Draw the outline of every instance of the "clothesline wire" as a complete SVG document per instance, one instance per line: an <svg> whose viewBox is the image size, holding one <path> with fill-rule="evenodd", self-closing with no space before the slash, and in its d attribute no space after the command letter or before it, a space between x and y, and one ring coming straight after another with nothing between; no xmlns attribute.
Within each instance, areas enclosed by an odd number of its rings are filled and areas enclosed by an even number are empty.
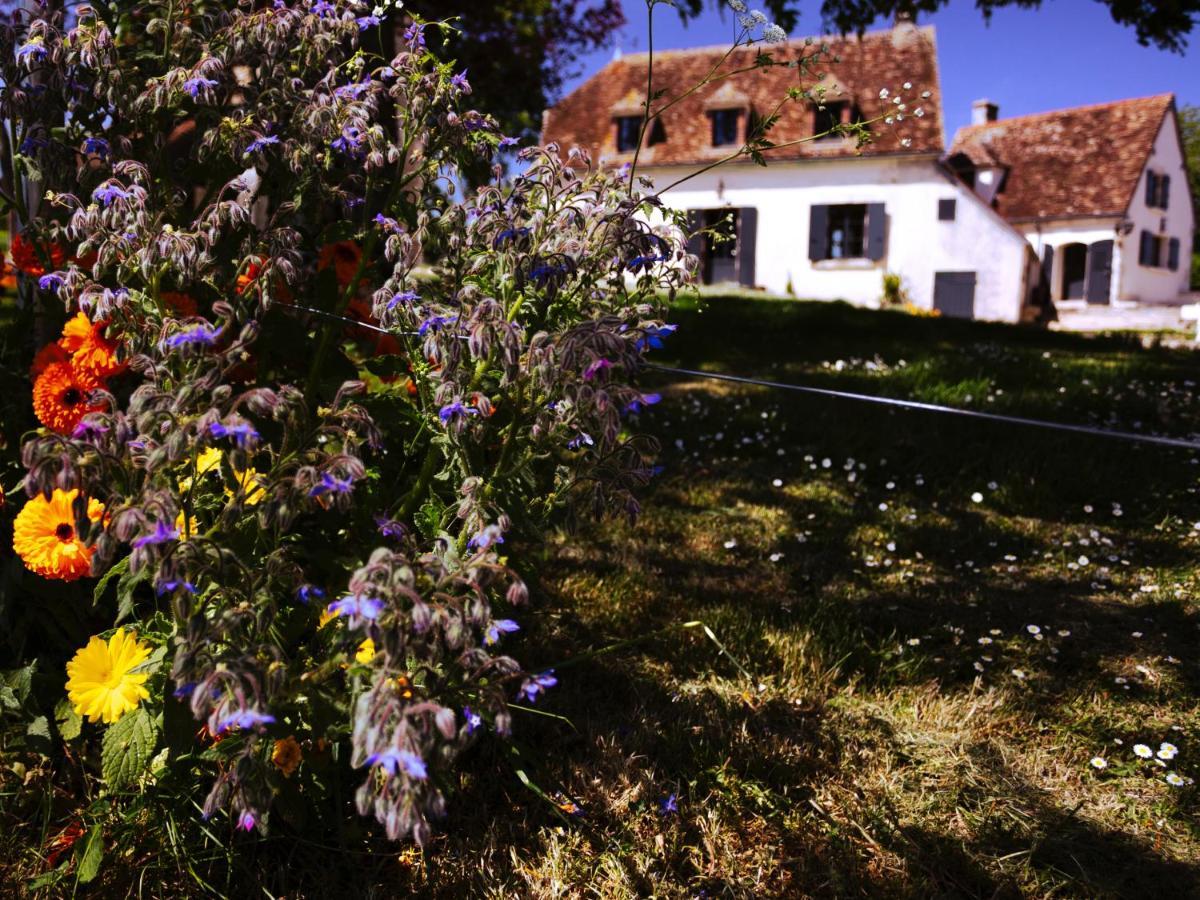
<svg viewBox="0 0 1200 900"><path fill-rule="evenodd" d="M701 378L852 401L1008 424L1074 433L1138 443L1200 451L1200 441L1142 434L1092 426L986 412L923 402L811 386L786 383L751 377L646 363L644 367L653 371L696 378ZM397 332L362 321L313 308L292 304L285 308L307 312L386 335L419 336L418 332Z"/></svg>

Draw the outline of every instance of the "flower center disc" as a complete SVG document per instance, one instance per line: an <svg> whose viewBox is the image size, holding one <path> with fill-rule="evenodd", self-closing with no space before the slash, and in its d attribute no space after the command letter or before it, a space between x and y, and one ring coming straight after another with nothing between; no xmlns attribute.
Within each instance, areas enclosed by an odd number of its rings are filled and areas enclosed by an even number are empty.
<svg viewBox="0 0 1200 900"><path fill-rule="evenodd" d="M74 531L73 526L67 523L60 523L55 530L55 534L58 539L63 542L69 542L74 536Z"/></svg>
<svg viewBox="0 0 1200 900"><path fill-rule="evenodd" d="M62 399L65 404L70 406L78 404L82 399L82 394L78 389L71 387L66 390L62 395Z"/></svg>

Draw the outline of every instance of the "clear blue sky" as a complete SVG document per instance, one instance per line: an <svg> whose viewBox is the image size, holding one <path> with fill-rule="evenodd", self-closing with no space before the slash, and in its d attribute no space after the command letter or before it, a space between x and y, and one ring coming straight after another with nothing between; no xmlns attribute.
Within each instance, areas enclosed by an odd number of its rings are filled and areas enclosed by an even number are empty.
<svg viewBox="0 0 1200 900"><path fill-rule="evenodd" d="M917 22L936 26L944 115L948 142L957 127L969 123L971 102L984 96L999 104L1001 117L1173 91L1180 105L1200 105L1200 26L1193 32L1188 50L1182 55L1139 46L1133 30L1113 23L1106 6L1092 0L1046 0L1041 10L1000 9L987 25L971 0L952 0L941 12ZM710 45L730 41L734 32L733 15L710 10L683 28L674 9L660 5L655 9L655 47L662 49ZM615 40L624 52L645 51L647 30L643 0L622 0L629 23ZM801 21L792 37L821 34L819 1L803 0ZM612 48L593 54L582 61L582 74L567 86L572 88L605 64L612 56Z"/></svg>

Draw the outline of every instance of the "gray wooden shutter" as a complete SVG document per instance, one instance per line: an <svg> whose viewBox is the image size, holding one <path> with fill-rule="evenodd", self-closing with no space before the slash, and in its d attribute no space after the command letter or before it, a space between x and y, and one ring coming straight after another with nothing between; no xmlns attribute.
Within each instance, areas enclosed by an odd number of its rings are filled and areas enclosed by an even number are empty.
<svg viewBox="0 0 1200 900"><path fill-rule="evenodd" d="M829 255L828 228L828 205L813 205L810 209L809 248L809 259L814 261L827 259Z"/></svg>
<svg viewBox="0 0 1200 900"><path fill-rule="evenodd" d="M1111 284L1111 267L1114 241L1110 239L1092 243L1088 250L1088 266L1085 296L1087 303L1095 305L1108 304Z"/></svg>
<svg viewBox="0 0 1200 900"><path fill-rule="evenodd" d="M886 236L886 216L884 204L880 203L867 204L867 240L866 255L870 260L882 260L885 254Z"/></svg>
<svg viewBox="0 0 1200 900"><path fill-rule="evenodd" d="M1144 229L1140 234L1139 264L1145 266L1151 266L1154 262L1151 258L1153 251L1153 235Z"/></svg>
<svg viewBox="0 0 1200 900"><path fill-rule="evenodd" d="M757 208L741 208L738 213L737 252L738 282L742 285L751 287L755 286L755 275L757 212Z"/></svg>
<svg viewBox="0 0 1200 900"><path fill-rule="evenodd" d="M1162 175L1159 181L1159 207L1164 210L1168 209L1169 201L1169 195L1170 179L1169 175Z"/></svg>
<svg viewBox="0 0 1200 900"><path fill-rule="evenodd" d="M953 221L956 217L956 198L945 198L938 200L938 221Z"/></svg>
<svg viewBox="0 0 1200 900"><path fill-rule="evenodd" d="M1152 208L1156 205L1157 183L1157 175L1153 172L1147 171L1145 202L1148 207Z"/></svg>
<svg viewBox="0 0 1200 900"><path fill-rule="evenodd" d="M1043 250L1036 295L1040 305L1046 305L1050 302L1054 252L1053 246L1046 245Z"/></svg>
<svg viewBox="0 0 1200 900"><path fill-rule="evenodd" d="M947 317L971 319L974 315L974 297L976 282L976 272L935 272L934 293L934 308Z"/></svg>
<svg viewBox="0 0 1200 900"><path fill-rule="evenodd" d="M1177 271L1179 266L1180 246L1180 242L1178 238L1173 237L1169 239L1168 250L1168 268L1172 271Z"/></svg>

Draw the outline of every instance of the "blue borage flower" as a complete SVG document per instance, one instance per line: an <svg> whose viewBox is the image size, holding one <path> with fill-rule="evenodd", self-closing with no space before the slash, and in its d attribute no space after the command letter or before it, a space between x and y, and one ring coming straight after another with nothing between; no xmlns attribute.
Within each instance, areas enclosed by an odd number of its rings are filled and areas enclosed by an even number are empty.
<svg viewBox="0 0 1200 900"><path fill-rule="evenodd" d="M471 734L482 726L483 721L481 716L475 712L468 706L464 706L463 713L466 724L466 730L467 734Z"/></svg>
<svg viewBox="0 0 1200 900"><path fill-rule="evenodd" d="M305 584L296 590L296 596L299 601L304 604L308 604L312 599L323 599L326 595L324 590L317 586L309 584Z"/></svg>
<svg viewBox="0 0 1200 900"><path fill-rule="evenodd" d="M397 234L404 233L404 228L398 223L396 219L386 216L381 213L377 213L373 218L373 222L381 227L383 230Z"/></svg>
<svg viewBox="0 0 1200 900"><path fill-rule="evenodd" d="M189 346L213 346L219 339L224 327L215 327L207 323L198 323L187 327L163 340L163 346L172 349Z"/></svg>
<svg viewBox="0 0 1200 900"><path fill-rule="evenodd" d="M661 326L647 326L644 330L644 336L637 341L636 348L640 351L648 349L661 349L663 345L663 338L668 337L676 331L679 326L672 324L666 324Z"/></svg>
<svg viewBox="0 0 1200 900"><path fill-rule="evenodd" d="M543 287L554 279L560 276L570 274L570 268L564 264L555 264L543 263L532 268L530 272L530 277L538 286Z"/></svg>
<svg viewBox="0 0 1200 900"><path fill-rule="evenodd" d="M161 597L169 593L173 593L178 590L182 590L190 594L195 594L197 590L196 585L190 581L175 579L161 581L156 588L156 595Z"/></svg>
<svg viewBox="0 0 1200 900"><path fill-rule="evenodd" d="M336 13L335 7L327 0L315 0L310 7L310 11L315 15L319 17L324 17L327 15L332 15Z"/></svg>
<svg viewBox="0 0 1200 900"><path fill-rule="evenodd" d="M369 755L366 760L367 764L371 766L378 766L394 776L402 770L410 777L419 780L427 778L428 774L426 765L420 756L409 751L396 748L389 748L383 751Z"/></svg>
<svg viewBox="0 0 1200 900"><path fill-rule="evenodd" d="M553 674L554 670L550 669L526 679L523 683L518 693L518 699L527 701L531 703L536 702L537 697L546 690L556 685L557 681Z"/></svg>
<svg viewBox="0 0 1200 900"><path fill-rule="evenodd" d="M155 522L155 528L151 533L140 536L132 541L131 547L138 548L150 545L158 545L178 540L180 534L177 528L167 525L162 519Z"/></svg>
<svg viewBox="0 0 1200 900"><path fill-rule="evenodd" d="M417 48L424 49L426 45L424 34L424 26L417 23L412 23L405 31L403 35L405 42L409 43L413 48Z"/></svg>
<svg viewBox="0 0 1200 900"><path fill-rule="evenodd" d="M677 796L673 793L664 800L660 802L660 810L663 816L667 816L678 812Z"/></svg>
<svg viewBox="0 0 1200 900"><path fill-rule="evenodd" d="M244 158L262 151L268 146L279 144L280 140L278 136L274 135L267 135L253 140L247 146L243 154Z"/></svg>
<svg viewBox="0 0 1200 900"><path fill-rule="evenodd" d="M384 607L384 601L378 598L360 595L349 595L331 603L327 608L329 612L341 617L347 617L353 626L358 619L377 620Z"/></svg>
<svg viewBox="0 0 1200 900"><path fill-rule="evenodd" d="M611 361L605 358L601 358L594 361L585 368L583 375L584 380L591 380L600 372L607 369L612 368L613 364Z"/></svg>
<svg viewBox="0 0 1200 900"><path fill-rule="evenodd" d="M460 90L470 92L471 88L467 78L467 69L451 77L451 85Z"/></svg>
<svg viewBox="0 0 1200 900"><path fill-rule="evenodd" d="M334 90L334 95L340 99L349 99L356 100L371 87L371 80L369 76L365 76L361 81L340 86Z"/></svg>
<svg viewBox="0 0 1200 900"><path fill-rule="evenodd" d="M653 405L659 403L663 397L657 393L641 394L638 398L628 403L624 408L624 412L629 413L636 413L641 411L643 407Z"/></svg>
<svg viewBox="0 0 1200 900"><path fill-rule="evenodd" d="M191 695L197 685L197 682L186 682L178 686L173 692L173 696L177 699L185 699Z"/></svg>
<svg viewBox="0 0 1200 900"><path fill-rule="evenodd" d="M248 423L242 422L229 425L219 422L212 422L209 427L210 434L215 438L232 438L237 446L244 449L250 442L259 440L260 436L256 429Z"/></svg>
<svg viewBox="0 0 1200 900"><path fill-rule="evenodd" d="M456 400L451 403L447 404L440 408L439 413L439 418L442 422L447 424L458 419L479 414L479 410L465 405L460 400Z"/></svg>
<svg viewBox="0 0 1200 900"><path fill-rule="evenodd" d="M490 646L498 643L503 633L514 633L520 629L519 624L510 619L500 619L492 621L487 629L485 636L485 644Z"/></svg>
<svg viewBox="0 0 1200 900"><path fill-rule="evenodd" d="M475 549L485 550L496 544L504 543L503 532L499 525L491 524L485 527L468 541L468 547Z"/></svg>
<svg viewBox="0 0 1200 900"><path fill-rule="evenodd" d="M509 136L503 136L500 140L498 146L502 148L505 148L518 145L520 142L518 138Z"/></svg>
<svg viewBox="0 0 1200 900"><path fill-rule="evenodd" d="M249 810L243 810L238 819L236 827L248 833L254 829L256 822L256 818L253 812Z"/></svg>
<svg viewBox="0 0 1200 900"><path fill-rule="evenodd" d="M438 332L447 325L456 324L458 320L458 316L449 316L433 315L424 319L418 327L418 336L423 337L430 331Z"/></svg>
<svg viewBox="0 0 1200 900"><path fill-rule="evenodd" d="M31 155L39 149L49 146L49 142L46 139L39 136L27 136L20 144L19 152L24 155Z"/></svg>
<svg viewBox="0 0 1200 900"><path fill-rule="evenodd" d="M201 76L194 76L184 82L183 89L187 93L193 98L197 98L202 92L206 93L219 85L218 81Z"/></svg>
<svg viewBox="0 0 1200 900"><path fill-rule="evenodd" d="M384 537L396 539L403 539L407 532L406 526L398 520L379 515L375 515L374 519L379 533Z"/></svg>
<svg viewBox="0 0 1200 900"><path fill-rule="evenodd" d="M100 440L110 429L107 425L85 418L78 423L73 430L71 435L72 439L87 442L94 443Z"/></svg>
<svg viewBox="0 0 1200 900"><path fill-rule="evenodd" d="M529 227L520 227L506 229L500 232L493 241L493 248L498 249L505 241L514 242L521 238L528 236L531 232Z"/></svg>
<svg viewBox="0 0 1200 900"><path fill-rule="evenodd" d="M386 305L386 309L390 311L400 304L408 304L420 299L419 294L414 291L402 291L397 293L390 298Z"/></svg>
<svg viewBox="0 0 1200 900"><path fill-rule="evenodd" d="M382 20L378 15L370 14L370 15L358 17L355 19L360 31L365 31L372 27L376 27L382 24Z"/></svg>
<svg viewBox="0 0 1200 900"><path fill-rule="evenodd" d="M132 196L132 192L125 190L115 183L107 182L93 190L93 198L103 206L107 207L117 200L125 200Z"/></svg>
<svg viewBox="0 0 1200 900"><path fill-rule="evenodd" d="M578 435L567 443L568 449L578 449L584 446L594 446L593 438L587 432L580 432Z"/></svg>
<svg viewBox="0 0 1200 900"><path fill-rule="evenodd" d="M48 273L40 277L37 282L39 289L47 291L57 291L61 288L65 281L64 276L60 273Z"/></svg>
<svg viewBox="0 0 1200 900"><path fill-rule="evenodd" d="M83 143L83 152L87 154L94 154L98 156L103 160L107 159L110 152L110 145L106 139L95 137L87 137Z"/></svg>
<svg viewBox="0 0 1200 900"><path fill-rule="evenodd" d="M247 709L237 711L225 717L218 722L215 733L220 735L232 728L243 730L257 729L262 726L274 723L276 720L274 716L254 710Z"/></svg>
<svg viewBox="0 0 1200 900"><path fill-rule="evenodd" d="M19 61L28 59L38 61L45 59L48 53L41 36L32 39L19 47L16 52L16 57Z"/></svg>
<svg viewBox="0 0 1200 900"><path fill-rule="evenodd" d="M309 489L309 497L315 498L327 494L347 494L352 492L355 483L353 478L340 478L326 471L321 477L321 482Z"/></svg>
<svg viewBox="0 0 1200 900"><path fill-rule="evenodd" d="M639 255L630 260L626 265L627 269L636 273L650 270L655 263L666 261L667 257L660 255Z"/></svg>
<svg viewBox="0 0 1200 900"><path fill-rule="evenodd" d="M341 131L341 136L333 140L330 145L332 149L352 159L357 160L365 158L366 154L365 142L367 136L356 126L348 125Z"/></svg>

